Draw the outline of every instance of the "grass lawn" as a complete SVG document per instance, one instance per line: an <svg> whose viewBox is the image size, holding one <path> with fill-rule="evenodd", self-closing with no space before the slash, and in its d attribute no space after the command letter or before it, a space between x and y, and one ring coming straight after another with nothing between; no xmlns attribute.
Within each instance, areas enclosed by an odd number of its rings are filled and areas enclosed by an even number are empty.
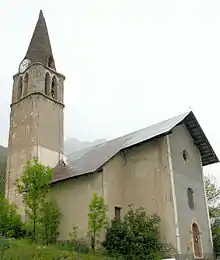
<svg viewBox="0 0 220 260"><path fill-rule="evenodd" d="M33 260L31 259L46 260L60 259L77 260L79 259L84 260L109 260L113 258L111 258L100 255L84 254L77 254L76 252L72 252L65 250L61 250L58 246L54 245L53 245L46 247L47 246L34 245L25 240L11 240L7 242L5 242L10 244L10 248L5 250L4 252L0 250L0 260L4 259L9 260ZM2 241L0 247L2 250Z"/></svg>

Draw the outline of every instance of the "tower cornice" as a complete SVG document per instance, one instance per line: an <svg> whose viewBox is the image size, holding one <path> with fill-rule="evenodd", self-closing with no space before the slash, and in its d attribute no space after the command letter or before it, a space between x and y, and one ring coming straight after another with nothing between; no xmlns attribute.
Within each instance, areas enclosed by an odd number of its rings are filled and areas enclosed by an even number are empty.
<svg viewBox="0 0 220 260"><path fill-rule="evenodd" d="M64 81L66 77L62 74L51 68L47 66L41 62L34 62L30 64L22 73L18 72L13 76L13 80L16 76L20 75L24 75L29 68L35 65L40 65L42 66L51 72L63 78Z"/></svg>
<svg viewBox="0 0 220 260"><path fill-rule="evenodd" d="M54 99L49 96L48 96L41 92L37 91L38 92L31 92L28 94L24 96L20 99L16 101L11 103L10 106L11 107L16 104L21 102L23 100L29 97L30 96L36 95L40 95L46 98L59 105L62 106L63 109L65 106L64 104Z"/></svg>

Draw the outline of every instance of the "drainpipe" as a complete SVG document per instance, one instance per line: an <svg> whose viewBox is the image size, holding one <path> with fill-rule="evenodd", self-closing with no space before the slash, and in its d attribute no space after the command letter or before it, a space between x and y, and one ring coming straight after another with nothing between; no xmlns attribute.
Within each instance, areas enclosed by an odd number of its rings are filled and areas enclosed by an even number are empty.
<svg viewBox="0 0 220 260"><path fill-rule="evenodd" d="M181 254L180 237L179 225L178 220L177 208L176 195L175 191L174 176L172 161L171 154L171 150L169 136L168 134L166 137L167 146L167 150L168 164L170 177L172 193L173 202L174 216L175 225L176 241L177 253L180 254Z"/></svg>

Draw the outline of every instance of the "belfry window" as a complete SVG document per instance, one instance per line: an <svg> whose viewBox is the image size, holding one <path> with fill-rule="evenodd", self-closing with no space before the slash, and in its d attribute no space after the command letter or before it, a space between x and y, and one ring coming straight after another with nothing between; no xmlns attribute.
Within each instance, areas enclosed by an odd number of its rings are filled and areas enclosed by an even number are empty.
<svg viewBox="0 0 220 260"><path fill-rule="evenodd" d="M188 205L190 209L194 209L195 205L194 192L192 188L188 188L187 191Z"/></svg>
<svg viewBox="0 0 220 260"><path fill-rule="evenodd" d="M55 76L54 76L52 80L51 89L51 96L53 99L57 99L57 80Z"/></svg>
<svg viewBox="0 0 220 260"><path fill-rule="evenodd" d="M17 97L19 100L22 96L23 88L23 81L22 77L19 78L18 87Z"/></svg>
<svg viewBox="0 0 220 260"><path fill-rule="evenodd" d="M46 73L45 78L45 95L49 95L50 93L50 77L49 73Z"/></svg>

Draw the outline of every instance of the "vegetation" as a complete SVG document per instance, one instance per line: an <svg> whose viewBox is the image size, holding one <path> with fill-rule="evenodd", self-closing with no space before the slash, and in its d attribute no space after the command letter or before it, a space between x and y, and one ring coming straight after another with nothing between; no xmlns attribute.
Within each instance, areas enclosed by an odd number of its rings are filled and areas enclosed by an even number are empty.
<svg viewBox="0 0 220 260"><path fill-rule="evenodd" d="M99 255L94 256L91 254L80 254L80 259L78 253L74 252L60 248L59 245L50 245L46 247L44 246L38 245L35 243L33 244L26 240L0 240L0 259L13 260L27 260L31 259L36 260L78 260L78 259L85 260L111 260L107 257L103 257L105 256Z"/></svg>
<svg viewBox="0 0 220 260"><path fill-rule="evenodd" d="M24 232L22 223L20 215L17 214L17 209L15 205L11 204L9 204L8 200L4 197L5 185L5 177L6 161L6 157L2 155L2 150L6 151L4 150L6 149L0 146L0 236L12 237L16 238L24 236Z"/></svg>
<svg viewBox="0 0 220 260"><path fill-rule="evenodd" d="M87 242L86 239L80 238L78 235L78 226L74 225L72 229L72 232L69 233L70 237L71 245L71 249L76 252L81 253L88 253L90 250Z"/></svg>
<svg viewBox="0 0 220 260"><path fill-rule="evenodd" d="M130 260L143 259L147 259L151 260L160 259L171 252L164 252L165 246L160 240L159 227L160 223L160 219L157 215L148 216L143 208L136 209L131 205L123 220L121 221L113 220L111 226L107 230L105 240L103 244L109 254L117 258Z"/></svg>
<svg viewBox="0 0 220 260"><path fill-rule="evenodd" d="M217 219L220 218L220 188L214 176L210 175L205 177L205 186L207 199L209 212L209 215L212 222L211 226L212 230L212 234L213 240L214 251L216 255L220 255L220 221Z"/></svg>
<svg viewBox="0 0 220 260"><path fill-rule="evenodd" d="M59 234L57 231L58 228L60 223L61 215L58 205L57 205L56 201L50 200L45 200L41 205L39 212L40 233L40 237L46 245L48 245L56 242L57 235Z"/></svg>
<svg viewBox="0 0 220 260"><path fill-rule="evenodd" d="M97 244L97 238L99 237L101 230L107 227L108 221L107 212L107 208L104 202L104 200L103 196L100 196L96 193L94 193L93 197L89 206L88 218L89 234L89 235L91 239L91 247L94 253L95 253L95 249Z"/></svg>
<svg viewBox="0 0 220 260"><path fill-rule="evenodd" d="M6 199L2 196L0 196L0 235L8 237L12 237L15 238L22 237L24 234L24 230L23 232L21 217L17 214L15 205L10 205L7 199Z"/></svg>
<svg viewBox="0 0 220 260"><path fill-rule="evenodd" d="M216 179L211 175L207 176L205 176L205 187L207 199L209 211L210 218L219 217L220 215L220 188L217 183Z"/></svg>
<svg viewBox="0 0 220 260"><path fill-rule="evenodd" d="M37 217L41 206L44 201L46 196L48 193L50 185L52 181L52 169L41 164L36 160L32 162L28 161L22 177L16 181L17 188L23 199L23 201L26 207L26 212L28 216L33 222L33 240L36 240L36 229Z"/></svg>
<svg viewBox="0 0 220 260"><path fill-rule="evenodd" d="M105 204L103 197L95 193L91 199L89 206L88 219L88 231L90 242L90 247L86 238L82 238L78 236L78 227L75 225L70 233L70 243L61 245L55 244L58 233L58 228L62 216L61 216L58 205L55 201L49 199L49 194L52 177L52 169L44 166L35 160L32 162L28 162L23 175L16 185L26 206L28 218L28 222L23 224L20 217L17 212L16 206L8 202L4 197L4 169L0 175L0 235L9 238L13 238L17 240L10 240L0 239L0 257L4 255L5 259L15 259L19 255L20 259L58 259L78 259L79 253L82 259L113 259L125 259L129 260L138 259L158 259L171 257L176 254L175 250L169 245L163 244L160 240L159 232L160 224L160 218L155 215L147 215L143 208L135 209L132 205L121 221L112 220L111 225L108 225L108 210ZM205 185L210 217L211 219L215 219L212 224L212 231L214 248L216 255L220 254L220 220L217 219L220 217L220 188L212 175L205 178ZM96 250L98 240L102 231L106 231L104 241L102 245L108 255L106 256ZM93 255L89 254L91 248Z"/></svg>

